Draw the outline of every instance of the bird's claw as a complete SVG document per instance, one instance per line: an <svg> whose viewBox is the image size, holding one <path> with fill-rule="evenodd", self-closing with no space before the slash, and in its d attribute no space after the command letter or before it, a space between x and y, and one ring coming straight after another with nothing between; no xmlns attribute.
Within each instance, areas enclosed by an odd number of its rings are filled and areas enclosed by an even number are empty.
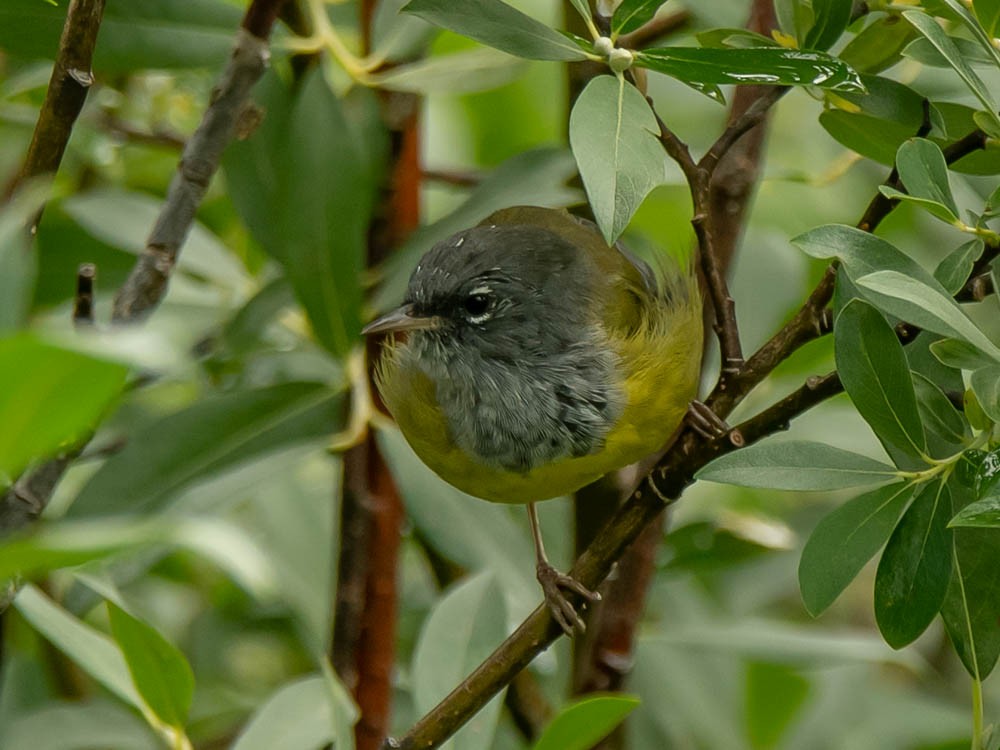
<svg viewBox="0 0 1000 750"><path fill-rule="evenodd" d="M693 430L706 439L711 440L723 437L733 429L710 408L701 401L693 400L689 405L686 416L686 420Z"/></svg>
<svg viewBox="0 0 1000 750"><path fill-rule="evenodd" d="M600 594L587 588L577 580L560 572L547 562L539 562L536 570L537 578L543 590L546 604L555 620L567 636L571 637L577 632L583 633L586 629L585 624L576 608L563 592L565 590L578 595L587 602L595 602L601 599Z"/></svg>

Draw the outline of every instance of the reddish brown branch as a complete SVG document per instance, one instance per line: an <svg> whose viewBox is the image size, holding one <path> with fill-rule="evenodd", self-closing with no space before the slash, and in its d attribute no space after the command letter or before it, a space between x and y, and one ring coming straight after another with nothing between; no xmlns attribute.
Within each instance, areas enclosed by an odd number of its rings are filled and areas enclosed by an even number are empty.
<svg viewBox="0 0 1000 750"><path fill-rule="evenodd" d="M71 0L62 32L54 66L46 94L25 160L18 176L7 188L7 197L11 196L24 181L45 174L54 174L58 169L77 118L83 107L89 90L94 80L91 68L93 55L105 5L105 0ZM32 228L36 227L42 214L40 210L32 222Z"/></svg>

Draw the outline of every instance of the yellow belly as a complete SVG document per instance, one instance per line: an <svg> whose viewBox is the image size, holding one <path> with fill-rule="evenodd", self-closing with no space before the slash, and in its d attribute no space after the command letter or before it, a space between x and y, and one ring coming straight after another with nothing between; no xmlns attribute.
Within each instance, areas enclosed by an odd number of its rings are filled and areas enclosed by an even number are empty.
<svg viewBox="0 0 1000 750"><path fill-rule="evenodd" d="M622 371L629 373L625 381L627 404L619 422L609 433L602 450L584 456L561 459L520 473L489 466L456 446L450 438L447 423L436 403L434 384L422 373L396 368L390 349L380 369L380 390L389 409L414 451L438 476L466 493L497 503L528 503L569 494L610 472L640 460L660 449L679 425L691 400L696 396L702 346L702 323L700 306L695 304L670 311L663 321L654 322L617 346Z"/></svg>

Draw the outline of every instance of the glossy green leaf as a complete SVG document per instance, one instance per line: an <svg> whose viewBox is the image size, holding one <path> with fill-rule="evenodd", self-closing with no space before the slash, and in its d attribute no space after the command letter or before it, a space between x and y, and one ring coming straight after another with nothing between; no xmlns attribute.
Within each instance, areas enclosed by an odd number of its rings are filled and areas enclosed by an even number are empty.
<svg viewBox="0 0 1000 750"><path fill-rule="evenodd" d="M812 0L814 19L813 25L806 34L802 47L806 49L826 51L838 40L845 30L850 20L852 5L852 0Z"/></svg>
<svg viewBox="0 0 1000 750"><path fill-rule="evenodd" d="M570 143L598 226L609 246L616 241L647 194L665 180L665 154L655 134L659 132L657 122L644 97L634 86L612 76L598 76L590 81L573 106L569 126Z"/></svg>
<svg viewBox="0 0 1000 750"><path fill-rule="evenodd" d="M954 295L963 287L972 272L975 261L982 255L984 248L984 242L977 238L963 244L947 255L938 265L934 272L934 276L948 293Z"/></svg>
<svg viewBox="0 0 1000 750"><path fill-rule="evenodd" d="M909 138L919 129L924 117L924 97L912 88L896 81L882 76L862 74L860 78L865 87L863 92L835 92L827 95L828 102L848 112L871 117L911 129L907 136Z"/></svg>
<svg viewBox="0 0 1000 750"><path fill-rule="evenodd" d="M745 715L750 746L755 750L765 750L778 747L809 696L811 684L796 668L788 665L753 661L746 666L745 690L746 700Z"/></svg>
<svg viewBox="0 0 1000 750"><path fill-rule="evenodd" d="M992 365L975 370L971 375L970 384L976 395L980 405L985 413L995 422L1000 422L1000 365Z"/></svg>
<svg viewBox="0 0 1000 750"><path fill-rule="evenodd" d="M910 643L922 634L941 608L946 594L952 569L952 532L946 527L952 514L950 490L941 482L934 481L923 487L891 535L878 566L875 583L875 614L880 631L888 644L894 648L900 648Z"/></svg>
<svg viewBox="0 0 1000 750"><path fill-rule="evenodd" d="M614 730L640 703L638 698L626 695L589 695L563 708L544 729L532 750L588 750L593 747Z"/></svg>
<svg viewBox="0 0 1000 750"><path fill-rule="evenodd" d="M125 448L108 460L83 488L68 513L76 517L145 512L161 507L181 490L208 476L282 447L323 437L332 433L341 419L341 397L323 385L314 383L289 383L252 391L236 392L199 401L186 409L158 420L131 436Z"/></svg>
<svg viewBox="0 0 1000 750"><path fill-rule="evenodd" d="M32 459L45 458L73 444L87 435L121 392L128 370L121 365L53 346L25 335L0 340L0 425L0 485L14 478Z"/></svg>
<svg viewBox="0 0 1000 750"><path fill-rule="evenodd" d="M837 370L848 394L860 413L881 440L890 443L913 458L922 458L926 449L926 442L917 409L917 404L907 361L895 332L880 312L862 300L852 300L842 311L835 322L834 335Z"/></svg>
<svg viewBox="0 0 1000 750"><path fill-rule="evenodd" d="M387 146L373 91L357 88L343 98L337 97L325 82L321 71L316 67L294 89L275 74L268 74L255 88L255 100L268 113L252 138L230 144L223 161L233 203L253 236L268 253L281 263L321 345L340 357L360 342L361 289L358 280L362 270L368 224L379 183Z"/></svg>
<svg viewBox="0 0 1000 750"><path fill-rule="evenodd" d="M409 276L421 257L435 244L446 239L453 234L477 223L498 209L521 204L560 207L583 201L582 191L565 185L576 173L576 164L568 149L545 147L522 152L499 165L482 180L456 209L438 221L420 228L413 232L403 246L393 253L385 267L385 279L375 294L373 305L376 312L385 312L399 304L404 295Z"/></svg>
<svg viewBox="0 0 1000 750"><path fill-rule="evenodd" d="M184 654L167 640L155 629L109 602L108 609L112 633L121 650L136 688L154 714L167 725L181 729L186 721L194 690L194 676Z"/></svg>
<svg viewBox="0 0 1000 750"><path fill-rule="evenodd" d="M952 194L948 178L948 168L943 154L936 144L924 138L913 138L901 145L897 153L896 162L899 175L909 194L916 197L928 199L944 205L949 209L952 215L957 216L959 211Z"/></svg>
<svg viewBox="0 0 1000 750"><path fill-rule="evenodd" d="M952 68L966 84L969 89L979 100L987 112L991 113L994 122L1000 123L1000 116L996 114L997 106L987 86L966 61L962 56L960 51L941 27L935 20L921 11L909 10L902 14L923 36L927 38L949 63Z"/></svg>
<svg viewBox="0 0 1000 750"><path fill-rule="evenodd" d="M231 52L235 30L239 27L241 16L240 8L222 0L146 0L138 3L127 0L108 0L94 57L94 69L98 76L114 73L126 73L145 68L175 68L218 67L225 62ZM47 3L42 0L5 0L0 6L0 47L21 57L54 59L67 8L67 3Z"/></svg>
<svg viewBox="0 0 1000 750"><path fill-rule="evenodd" d="M50 599L36 587L29 584L21 589L14 601L14 608L41 634L95 680L123 701L142 712L149 711L134 685L125 660L120 650L110 638L74 617Z"/></svg>
<svg viewBox="0 0 1000 750"><path fill-rule="evenodd" d="M474 39L482 43L520 57L531 59L566 61L586 59L586 54L560 33L499 0L470 0L466 2L456 3L449 0L411 0L403 9L436 25Z"/></svg>
<svg viewBox="0 0 1000 750"><path fill-rule="evenodd" d="M845 63L823 52L794 50L782 48L720 49L680 47L663 47L644 50L636 53L635 64L687 82L727 84L813 85L836 91L862 91L864 87L857 73Z"/></svg>
<svg viewBox="0 0 1000 750"><path fill-rule="evenodd" d="M508 84L525 73L527 64L521 59L490 48L477 48L448 55L431 57L416 62L401 64L371 75L372 83L382 89L423 94L436 93L460 94L487 90Z"/></svg>
<svg viewBox="0 0 1000 750"><path fill-rule="evenodd" d="M956 369L973 370L995 364L999 361L990 357L971 344L959 339L943 338L930 344L930 351L942 364Z"/></svg>
<svg viewBox="0 0 1000 750"><path fill-rule="evenodd" d="M917 399L918 414L927 434L929 451L932 458L945 459L955 454L971 436L968 424L943 391L932 381L919 373L913 372L913 384Z"/></svg>
<svg viewBox="0 0 1000 750"><path fill-rule="evenodd" d="M997 530L995 526L1000 525L1000 505L996 496L989 498L994 502L984 506L985 500L973 503L969 491L952 481L955 517L950 524L953 528L953 553L954 568L947 595L941 611L943 621L954 646L966 669L974 678L984 679L991 673L1000 655L1000 597L995 596L1000 583L1000 547L997 543ZM965 513L976 506L980 506L967 517Z"/></svg>
<svg viewBox="0 0 1000 750"><path fill-rule="evenodd" d="M847 488L886 482L896 477L895 468L861 455L820 443L801 441L764 441L719 457L697 472L696 479L743 486L789 490L826 490Z"/></svg>
<svg viewBox="0 0 1000 750"><path fill-rule="evenodd" d="M895 14L880 16L862 30L841 50L839 57L860 73L876 73L882 71L898 62L905 47L918 34L911 25Z"/></svg>
<svg viewBox="0 0 1000 750"><path fill-rule="evenodd" d="M993 38L1000 36L1000 1L996 0L972 0L972 7L979 22L985 32L986 36Z"/></svg>
<svg viewBox="0 0 1000 750"><path fill-rule="evenodd" d="M990 495L1000 494L1000 448L995 448L984 455L982 460L977 468L975 480L973 484L973 490L977 499Z"/></svg>
<svg viewBox="0 0 1000 750"><path fill-rule="evenodd" d="M823 518L813 531L803 550L798 569L799 585L804 605L811 615L818 616L830 606L873 556L885 545L913 495L913 486L908 483L895 483L863 494L850 500Z"/></svg>
<svg viewBox="0 0 1000 750"><path fill-rule="evenodd" d="M332 743L353 724L356 709L349 705L338 710L336 693L331 689L329 677L316 675L296 679L280 687L260 706L240 733L231 750L273 750L278 747L291 749L320 748ZM350 711L347 726L338 729L338 725L345 723L342 718L344 710Z"/></svg>
<svg viewBox="0 0 1000 750"><path fill-rule="evenodd" d="M412 670L413 694L418 711L422 714L430 710L443 698L474 668L489 656L506 635L506 615L503 598L493 576L488 573L481 573L461 581L446 592L428 615L415 648ZM503 700L501 691L454 735L448 746L453 750L487 750L491 747Z"/></svg>
<svg viewBox="0 0 1000 750"><path fill-rule="evenodd" d="M616 9L612 17L611 27L613 36L634 31L652 19L655 15L660 6L664 4L665 0L623 0Z"/></svg>
<svg viewBox="0 0 1000 750"><path fill-rule="evenodd" d="M878 305L891 314L942 336L962 338L992 357L1000 358L1000 351L964 313L952 298L926 283L895 270L883 270L854 279L859 287L876 295Z"/></svg>

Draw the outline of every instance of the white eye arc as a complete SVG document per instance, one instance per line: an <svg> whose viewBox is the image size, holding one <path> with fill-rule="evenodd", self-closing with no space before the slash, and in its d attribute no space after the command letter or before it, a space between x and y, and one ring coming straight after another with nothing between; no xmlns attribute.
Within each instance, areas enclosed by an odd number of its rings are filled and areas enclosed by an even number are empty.
<svg viewBox="0 0 1000 750"><path fill-rule="evenodd" d="M474 324L481 324L493 316L494 302L492 289L487 286L478 286L471 290L465 298L463 302L463 306L470 322Z"/></svg>

